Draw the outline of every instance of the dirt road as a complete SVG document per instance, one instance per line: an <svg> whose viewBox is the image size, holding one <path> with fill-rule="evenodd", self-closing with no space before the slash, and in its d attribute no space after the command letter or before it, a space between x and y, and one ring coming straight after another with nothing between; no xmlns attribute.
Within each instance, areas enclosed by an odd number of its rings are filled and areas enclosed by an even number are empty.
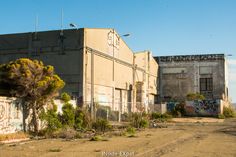
<svg viewBox="0 0 236 157"><path fill-rule="evenodd" d="M46 157L100 157L129 157L133 156L142 157L156 157L160 156L165 157L236 157L236 119L229 119L222 122L203 123L199 122L193 123L185 122L173 123L169 123L167 128L148 129L137 133L137 137L130 138L126 137L113 137L106 141L96 141L92 142L87 139L81 139L74 141L66 141L58 139L54 140L47 140L33 141L26 143L21 143L14 145L0 145L0 157L35 157L39 156Z"/></svg>

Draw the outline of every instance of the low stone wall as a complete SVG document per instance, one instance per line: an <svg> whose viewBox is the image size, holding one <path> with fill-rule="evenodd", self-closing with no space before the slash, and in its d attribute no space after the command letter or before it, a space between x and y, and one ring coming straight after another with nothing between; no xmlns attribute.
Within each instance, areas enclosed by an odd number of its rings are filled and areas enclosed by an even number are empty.
<svg viewBox="0 0 236 157"><path fill-rule="evenodd" d="M5 134L12 133L23 130L23 112L20 100L19 100L15 98L4 97L0 97L0 134Z"/></svg>
<svg viewBox="0 0 236 157"><path fill-rule="evenodd" d="M23 110L21 100L13 97L1 97L0 95L0 134L5 134L14 133L18 131L23 131ZM62 113L62 107L64 103L60 100L54 100L54 103L57 105L58 113ZM75 108L76 106L76 101L74 100L72 100L68 103L71 103ZM26 125L30 123L31 117L29 116L26 120ZM39 127L42 128L44 127L44 124L40 122L39 123ZM28 129L28 127L25 128Z"/></svg>

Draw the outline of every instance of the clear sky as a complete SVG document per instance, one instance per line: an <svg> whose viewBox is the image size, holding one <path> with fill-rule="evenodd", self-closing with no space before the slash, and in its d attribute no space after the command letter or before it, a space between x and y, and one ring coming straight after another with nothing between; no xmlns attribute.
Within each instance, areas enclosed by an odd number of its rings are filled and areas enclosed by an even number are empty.
<svg viewBox="0 0 236 157"><path fill-rule="evenodd" d="M230 94L234 102L236 102L236 0L5 0L0 2L0 34L4 34L22 32L30 32L35 30L35 18L38 14L38 31L60 29L61 25L61 10L64 9L64 28L69 28L69 23L76 23L78 27L103 28L115 28L120 34L131 33L130 37L124 39L133 51L146 50L151 50L154 55L200 54L209 53L219 53L232 54L233 56L229 58Z"/></svg>

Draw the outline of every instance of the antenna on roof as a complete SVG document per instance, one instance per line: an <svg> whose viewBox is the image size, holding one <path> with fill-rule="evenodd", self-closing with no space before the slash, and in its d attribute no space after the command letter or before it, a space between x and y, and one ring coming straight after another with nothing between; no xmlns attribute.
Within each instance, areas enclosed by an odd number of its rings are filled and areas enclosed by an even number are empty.
<svg viewBox="0 0 236 157"><path fill-rule="evenodd" d="M61 10L61 30L60 35L63 36L63 24L64 16L63 7Z"/></svg>
<svg viewBox="0 0 236 157"><path fill-rule="evenodd" d="M38 28L38 14L36 14L35 19L35 37L34 35L36 41L37 38L37 34Z"/></svg>

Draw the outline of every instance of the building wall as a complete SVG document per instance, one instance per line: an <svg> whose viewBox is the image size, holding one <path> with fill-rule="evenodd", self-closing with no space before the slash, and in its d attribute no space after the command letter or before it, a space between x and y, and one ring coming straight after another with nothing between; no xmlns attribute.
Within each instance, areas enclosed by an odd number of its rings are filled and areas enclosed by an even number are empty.
<svg viewBox="0 0 236 157"><path fill-rule="evenodd" d="M23 116L22 107L19 100L18 100L14 98L4 97L0 97L0 134L5 134L12 133L23 130Z"/></svg>
<svg viewBox="0 0 236 157"><path fill-rule="evenodd" d="M223 99L223 95L227 95L226 90L227 90L225 72L225 60L224 55L210 54L208 55L195 55L179 56L155 57L158 63L160 68L159 72L160 76L159 85L160 83L160 96L162 100L169 99L184 99L188 93L201 93L200 89L200 78L212 78L213 82L213 86L212 93L202 93L206 98L213 99Z"/></svg>
<svg viewBox="0 0 236 157"><path fill-rule="evenodd" d="M114 29L101 29L83 28L85 29L64 30L62 35L61 30L55 31L51 31L32 33L28 33L5 35L0 35L0 64L7 63L10 61L25 57L33 59L42 60L45 65L50 65L54 66L56 73L67 83L63 90L78 98L80 104L84 103L88 105L95 103L102 105L110 106L114 110L119 110L123 112L132 111L136 111L136 82L143 82L144 90L141 90L142 102L148 103L150 101L154 102L154 98L157 92L155 83L157 74L157 64L150 54L146 52L139 56L135 59L132 51ZM138 65L136 70L134 64Z"/></svg>
<svg viewBox="0 0 236 157"><path fill-rule="evenodd" d="M139 84L138 87L141 86L142 86L141 92L143 93L138 96L141 96L142 98L138 100L135 100L139 103L140 103L145 105L145 109L146 111L148 110L148 106L149 104L153 104L155 103L155 99L157 95L157 82L158 66L154 58L152 57L150 52L148 51L143 51L141 52L135 53L135 65L137 66L135 72L135 82L142 83L142 85ZM139 89L135 89L138 91L139 91ZM139 102L137 101L141 100L141 102Z"/></svg>
<svg viewBox="0 0 236 157"><path fill-rule="evenodd" d="M61 31L55 31L37 32L37 34L33 33L12 34L8 35L0 35L0 64L7 63L11 61L15 60L19 58L28 58L42 60L45 65L50 65L54 66L56 73L66 82L66 86L63 90L78 97L82 96L83 82L83 35L83 29L78 30L65 30L63 34L63 38L60 38Z"/></svg>
<svg viewBox="0 0 236 157"><path fill-rule="evenodd" d="M84 72L85 76L85 82L86 88L84 89L86 94L85 99L86 102L90 103L93 101L101 105L105 105L110 106L114 110L121 110L124 112L131 110L131 106L128 107L127 103L129 102L129 105L131 105L131 91L130 87L133 83L133 53L128 47L118 34L112 29L91 29L85 28L85 46L87 49L84 56L85 60ZM94 97L94 100L91 98Z"/></svg>

